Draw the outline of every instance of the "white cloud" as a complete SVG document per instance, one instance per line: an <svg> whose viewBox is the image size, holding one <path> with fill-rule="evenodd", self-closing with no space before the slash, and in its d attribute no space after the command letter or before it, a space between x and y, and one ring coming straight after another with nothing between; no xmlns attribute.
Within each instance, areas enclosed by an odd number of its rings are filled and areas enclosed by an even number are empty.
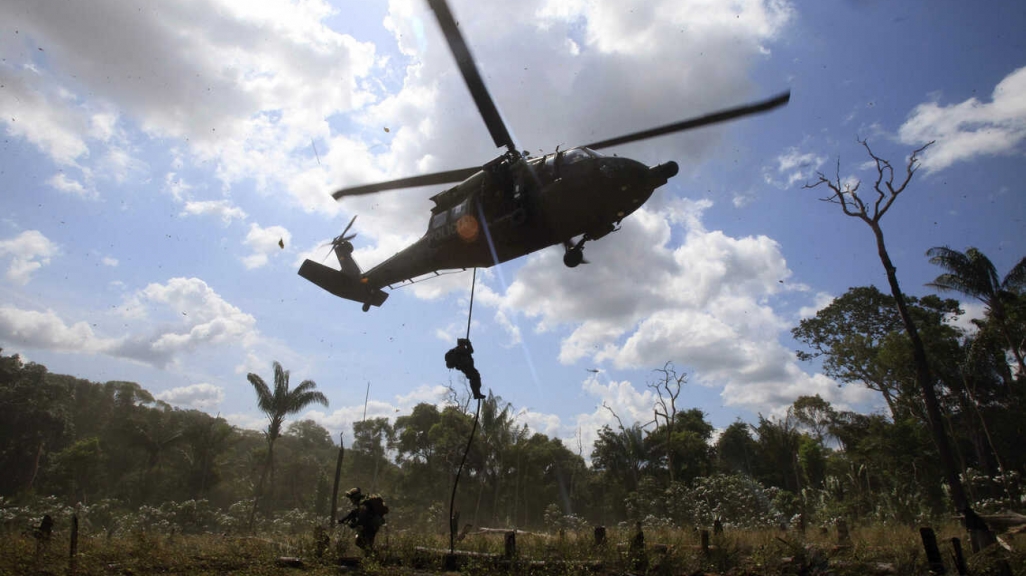
<svg viewBox="0 0 1026 576"><path fill-rule="evenodd" d="M214 200L210 201L188 201L186 202L181 215L185 216L190 215L212 215L220 217L225 225L230 224L233 219L238 219L243 220L247 218L247 214L240 208L234 205L229 200ZM180 195L183 190L181 181L177 181L176 187L172 192L176 197Z"/></svg>
<svg viewBox="0 0 1026 576"><path fill-rule="evenodd" d="M247 352L245 360L240 364L235 367L234 372L238 374L259 373L261 370L266 369L266 360L257 355L256 353L251 350Z"/></svg>
<svg viewBox="0 0 1026 576"><path fill-rule="evenodd" d="M433 335L440 340L454 346L457 339L462 338L466 336L466 322L452 322L447 324L444 328L436 328ZM476 320L472 320L471 325L471 331L473 332L475 328L479 328L480 324Z"/></svg>
<svg viewBox="0 0 1026 576"><path fill-rule="evenodd" d="M510 347L514 346L522 342L520 327L516 324L514 320L510 319L506 311L500 310L496 311L494 318L495 323L499 325L509 336L509 341L504 345Z"/></svg>
<svg viewBox="0 0 1026 576"><path fill-rule="evenodd" d="M582 456L588 461L599 431L602 427L607 425L616 430L620 424L628 428L636 423L645 425L652 420L652 411L656 398L654 391L647 389L640 391L629 381L615 381L608 378L605 384L599 381L599 375L592 375L582 382L582 390L596 400L595 408L592 412L580 413L574 417L571 430L567 430L568 426L564 426L562 438L565 446L576 448L579 441L583 452Z"/></svg>
<svg viewBox="0 0 1026 576"><path fill-rule="evenodd" d="M918 105L898 131L899 139L905 144L920 145L930 141L937 141L922 155L922 167L929 172L936 172L961 161L968 161L980 156L1014 153L1026 137L1026 66L1009 73L995 88L990 103L982 102L973 97L961 103L943 106L936 102L928 102Z"/></svg>
<svg viewBox="0 0 1026 576"><path fill-rule="evenodd" d="M833 302L834 298L831 294L824 292L820 292L815 295L813 303L808 306L804 306L799 309L798 316L799 321L803 319L814 317L818 312L826 307Z"/></svg>
<svg viewBox="0 0 1026 576"><path fill-rule="evenodd" d="M752 203L755 199L755 193L751 191L744 192L734 192L732 199L732 203L735 208L743 208Z"/></svg>
<svg viewBox="0 0 1026 576"><path fill-rule="evenodd" d="M175 172L169 172L164 176L165 188L172 196L176 201L184 201L187 197L189 192L192 188L192 186L183 180L180 175Z"/></svg>
<svg viewBox="0 0 1026 576"><path fill-rule="evenodd" d="M265 416L252 413L233 413L221 415L230 425L247 430L262 431L267 429L268 421Z"/></svg>
<svg viewBox="0 0 1026 576"><path fill-rule="evenodd" d="M119 260L112 257L106 256L101 259L101 262L105 265L111 267L117 267L119 264Z"/></svg>
<svg viewBox="0 0 1026 576"><path fill-rule="evenodd" d="M96 191L87 188L79 181L68 177L64 172L59 172L47 180L47 184L56 189L63 192L79 196L83 198L97 198Z"/></svg>
<svg viewBox="0 0 1026 576"><path fill-rule="evenodd" d="M87 322L82 321L69 326L52 310L42 312L26 310L8 306L0 307L0 341L28 347L66 352L84 352L91 353L108 351L114 348L118 342L112 339L106 339L98 337Z"/></svg>
<svg viewBox="0 0 1026 576"><path fill-rule="evenodd" d="M406 394L396 395L396 406L407 412L411 411L415 405L424 402L439 405L443 404L448 395L449 390L446 386L440 385L420 385Z"/></svg>
<svg viewBox="0 0 1026 576"><path fill-rule="evenodd" d="M330 184L327 168L312 179L304 173L313 160L307 152L313 140L333 140L327 118L356 109L374 97L361 82L374 65L374 46L329 29L324 23L338 12L324 0L269 0L255 4L233 0L192 0L140 10L115 0L102 0L87 7L39 2L0 6L0 21L17 22L20 34L4 41L12 56L4 67L18 73L5 74L5 90L0 91L0 103L8 133L28 139L60 164L71 165L90 160L118 182L147 167L138 160L118 124L127 124L152 138L178 138L188 143L189 160L212 165L226 186L251 177L262 189L270 180L291 190L318 188L321 209L336 210L326 193ZM52 86L64 80L68 86L46 90L43 79ZM46 45L45 61L34 48Z"/></svg>
<svg viewBox="0 0 1026 576"><path fill-rule="evenodd" d="M88 155L89 150L83 135L87 130L87 121L84 114L52 91L45 88L46 79L33 67L24 66L18 69L11 63L4 63L0 68L4 73L4 89L0 91L0 106L4 111L0 121L6 124L6 131L11 136L24 138L46 154L58 164L68 166L76 165L77 160ZM14 14L7 13L12 6L6 3L0 6L0 19L10 22L18 17Z"/></svg>
<svg viewBox="0 0 1026 576"><path fill-rule="evenodd" d="M969 334L974 334L978 331L978 327L972 323L972 319L984 319L986 307L983 303L976 301L964 301L959 303L960 308L965 312L963 314L952 319L951 317L945 317L946 321L960 328Z"/></svg>
<svg viewBox="0 0 1026 576"><path fill-rule="evenodd" d="M282 226L272 226L264 228L255 223L251 223L250 229L244 242L254 252L241 260L248 269L258 268L267 264L270 256L279 253L283 248L282 243L286 246L291 245L291 233Z"/></svg>
<svg viewBox="0 0 1026 576"><path fill-rule="evenodd" d="M135 156L129 147L117 145L108 145L105 154L98 160L98 168L104 175L108 176L118 183L123 183L133 176L138 177L145 174L148 169L147 164Z"/></svg>
<svg viewBox="0 0 1026 576"><path fill-rule="evenodd" d="M5 276L10 280L20 284L26 284L31 278L32 274L42 267L50 263L50 258L58 254L58 246L37 230L28 230L11 239L0 240L0 257L12 257Z"/></svg>
<svg viewBox="0 0 1026 576"><path fill-rule="evenodd" d="M182 315L182 324L189 330L182 332L173 332L162 335L154 344L154 348L190 348L202 343L217 343L245 337L254 331L256 321L253 317L227 302L204 282L197 278L173 278L166 284L150 284L136 296L137 301L162 304Z"/></svg>
<svg viewBox="0 0 1026 576"><path fill-rule="evenodd" d="M110 141L119 132L117 128L118 118L118 114L108 111L106 112L99 112L92 115L90 119L90 136L104 142Z"/></svg>
<svg viewBox="0 0 1026 576"><path fill-rule="evenodd" d="M42 312L9 307L0 308L0 340L29 347L66 352L100 354L129 359L162 368L179 361L183 355L213 346L239 345L245 350L262 343L255 319L229 303L198 278L173 278L163 285L154 283L128 297L120 312L123 321L109 324L123 325L124 320L145 320L147 326L156 327L113 337L102 337L93 332L93 324L82 321L70 325L53 310Z"/></svg>
<svg viewBox="0 0 1026 576"><path fill-rule="evenodd" d="M827 400L839 394L829 390L830 379L803 374L790 351L778 342L793 320L779 316L772 306L774 297L784 292L808 289L799 283L781 283L792 275L777 243L766 236L730 237L720 231L706 231L701 221L703 211L712 205L707 201L676 201L658 213L643 208L624 221L620 232L587 246L588 270L564 268L558 248L531 255L505 293L481 302L527 315L540 331L568 330L560 345L559 361L569 364L585 359L622 368L656 367L671 359L696 374L695 382L721 388L725 403L766 410L772 403L789 404L797 393L818 392ZM671 226L684 225L680 244L671 243Z"/></svg>
<svg viewBox="0 0 1026 576"><path fill-rule="evenodd" d="M146 336L138 335L127 338L123 345L111 353L159 366L163 366L175 361L183 355L209 346L238 344L247 350L261 341L255 318L226 301L200 278L171 278L166 284L153 283L127 298L121 312L128 319L147 319L149 325L160 326L156 331Z"/></svg>
<svg viewBox="0 0 1026 576"><path fill-rule="evenodd" d="M156 394L156 398L175 405L202 410L216 407L223 401L225 396L223 388L207 383L198 383L186 386L178 387Z"/></svg>
<svg viewBox="0 0 1026 576"><path fill-rule="evenodd" d="M537 412L524 408L517 411L515 415L515 419L518 424L523 424L527 425L528 429L535 433L545 434L551 438L558 438L563 429L560 417L554 414L546 414Z"/></svg>
<svg viewBox="0 0 1026 576"><path fill-rule="evenodd" d="M802 153L797 147L791 147L776 158L776 166L763 168L763 178L766 183L782 189L787 189L799 184L803 184L810 181L822 165L827 160L827 156L819 156L812 152Z"/></svg>

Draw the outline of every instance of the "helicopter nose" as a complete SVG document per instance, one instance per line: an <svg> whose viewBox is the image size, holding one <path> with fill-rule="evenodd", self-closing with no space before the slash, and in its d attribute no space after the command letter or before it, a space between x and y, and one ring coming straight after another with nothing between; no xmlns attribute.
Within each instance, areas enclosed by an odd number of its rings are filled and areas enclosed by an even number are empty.
<svg viewBox="0 0 1026 576"><path fill-rule="evenodd" d="M676 175L679 171L679 167L677 163L673 161L670 161L663 164L657 165L649 168L649 173L654 180L658 182L655 186L660 186L666 183L668 179Z"/></svg>

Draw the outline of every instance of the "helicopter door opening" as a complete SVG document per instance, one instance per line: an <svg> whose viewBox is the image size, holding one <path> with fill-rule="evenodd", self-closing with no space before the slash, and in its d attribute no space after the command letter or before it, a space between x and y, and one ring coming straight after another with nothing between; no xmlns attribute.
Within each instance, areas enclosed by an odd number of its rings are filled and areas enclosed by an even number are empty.
<svg viewBox="0 0 1026 576"><path fill-rule="evenodd" d="M450 221L454 222L458 221L461 216L467 212L467 208L468 201L467 199L450 209Z"/></svg>

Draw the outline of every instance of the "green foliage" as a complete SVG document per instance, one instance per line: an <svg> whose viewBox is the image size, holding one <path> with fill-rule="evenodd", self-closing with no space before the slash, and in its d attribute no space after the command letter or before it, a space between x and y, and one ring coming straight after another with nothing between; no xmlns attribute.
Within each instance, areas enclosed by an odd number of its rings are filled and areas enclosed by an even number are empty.
<svg viewBox="0 0 1026 576"><path fill-rule="evenodd" d="M754 528L776 526L784 519L781 511L774 507L774 496L779 491L767 488L749 476L717 474L695 480L693 484L674 483L665 492L667 514L677 526L687 526L710 527L718 517L727 526L739 528Z"/></svg>
<svg viewBox="0 0 1026 576"><path fill-rule="evenodd" d="M918 391L915 383L911 346L893 296L881 293L875 286L851 288L812 317L804 319L792 331L793 337L810 348L811 352L797 351L798 359L808 361L821 357L824 374L844 383L860 383L882 394L895 419L916 411ZM937 348L957 341L958 332L943 320L961 313L956 300L942 300L934 296L919 298L906 296L906 303L927 349L928 357L935 359L951 357L951 353Z"/></svg>
<svg viewBox="0 0 1026 576"><path fill-rule="evenodd" d="M781 418L760 418L755 426L737 420L712 441L713 428L700 410L665 404L667 418L644 424L602 428L589 465L561 440L533 433L517 420L515 408L493 395L482 403L481 419L455 503L463 525L578 530L588 524L614 525L641 519L648 527L710 525L717 515L732 527L774 527L804 513L809 522L919 522L951 512L942 488L935 450L914 397L902 392L894 399L907 410L898 419L838 410L818 396L800 397ZM34 520L17 511L27 507L65 518L76 505L91 529L118 534L135 531L189 533L211 530L236 534L247 531L256 487L268 465L272 433L238 429L201 411L176 409L157 401L140 385L128 382L95 383L47 372L43 367L0 355L0 409L16 406L38 418L1 419L0 455L6 468L0 483L0 519L24 527ZM931 297L920 299L916 313L930 347L949 352L934 364L949 429L953 432L970 498L981 511L1026 508L1021 480L1026 459L1017 445L1026 425L1019 397L1007 392L993 361L995 348L983 331L973 340L961 340L942 320L952 309L946 301ZM355 486L383 494L392 510L388 522L399 529L446 531L451 484L474 419L464 405L419 405L393 422L380 417L357 423L342 466L342 490ZM267 484L253 522L256 531L302 532L306 523L326 520L338 448L325 428L310 420L283 422L273 445L277 481ZM908 347L896 334L881 337L877 361L900 383ZM33 493L56 495L40 501Z"/></svg>

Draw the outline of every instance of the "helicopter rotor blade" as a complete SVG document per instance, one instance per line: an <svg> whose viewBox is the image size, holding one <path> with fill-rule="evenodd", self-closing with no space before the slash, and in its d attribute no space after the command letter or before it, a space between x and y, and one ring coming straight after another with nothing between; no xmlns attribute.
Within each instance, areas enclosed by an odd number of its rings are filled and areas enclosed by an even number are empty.
<svg viewBox="0 0 1026 576"><path fill-rule="evenodd" d="M340 189L332 194L333 198L337 200L347 196L364 195L387 190L460 182L466 179L482 169L479 167L473 167L404 178L372 184L362 185Z"/></svg>
<svg viewBox="0 0 1026 576"><path fill-rule="evenodd" d="M324 246L330 246L329 249L322 258L321 262L323 263L331 253L334 250L335 246L334 242L330 242Z"/></svg>
<svg viewBox="0 0 1026 576"><path fill-rule="evenodd" d="M345 242L345 235L350 229L353 225L358 215L354 215L350 222L345 228L341 234L336 238L336 240L340 238Z"/></svg>
<svg viewBox="0 0 1026 576"><path fill-rule="evenodd" d="M470 51L445 0L427 0L437 19L469 90L497 148L505 146L510 152L516 152L516 147L492 99L476 66Z"/></svg>
<svg viewBox="0 0 1026 576"><path fill-rule="evenodd" d="M589 144L585 147L595 150L637 141L658 136L728 121L746 116L765 112L787 104L790 98L790 90L769 99L746 105L723 110L687 120Z"/></svg>

